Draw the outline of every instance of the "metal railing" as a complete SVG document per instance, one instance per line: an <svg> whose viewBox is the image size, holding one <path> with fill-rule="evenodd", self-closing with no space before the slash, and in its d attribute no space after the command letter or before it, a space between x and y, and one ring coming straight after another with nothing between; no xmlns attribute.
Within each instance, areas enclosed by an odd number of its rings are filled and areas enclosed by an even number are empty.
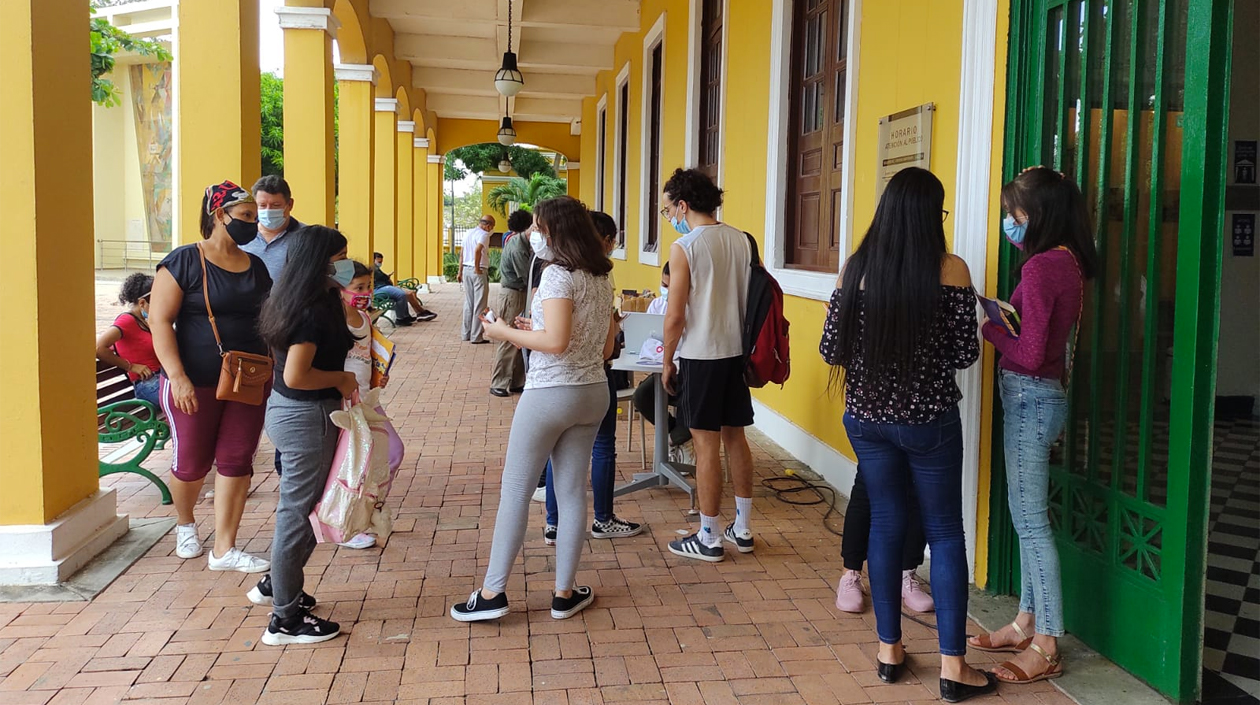
<svg viewBox="0 0 1260 705"><path fill-rule="evenodd" d="M97 268L103 270L122 270L126 271L155 269L157 264L169 253L172 246L168 243L160 243L147 240L118 240L96 239L96 256Z"/></svg>

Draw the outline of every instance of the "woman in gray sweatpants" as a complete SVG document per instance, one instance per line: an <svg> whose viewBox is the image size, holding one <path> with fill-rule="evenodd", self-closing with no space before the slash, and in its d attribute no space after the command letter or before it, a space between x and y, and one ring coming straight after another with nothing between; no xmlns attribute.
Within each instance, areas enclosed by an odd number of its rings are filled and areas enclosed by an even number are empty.
<svg viewBox="0 0 1260 705"><path fill-rule="evenodd" d="M536 485L539 470L550 456L561 520L557 532L556 578L551 611L553 618L565 620L589 606L595 598L591 587L574 585L586 532L589 465L595 435L608 407L608 390L603 365L612 352L617 329L608 274L612 269L587 209L575 199L562 197L541 202L535 208L535 230L529 234L537 255L552 262L544 271L531 305L531 318L518 329L503 321L483 318L486 337L509 342L531 351L525 387L516 410L508 442L489 568L481 589L450 609L451 618L466 622L500 618L509 612L505 585L524 541L531 497Z"/></svg>

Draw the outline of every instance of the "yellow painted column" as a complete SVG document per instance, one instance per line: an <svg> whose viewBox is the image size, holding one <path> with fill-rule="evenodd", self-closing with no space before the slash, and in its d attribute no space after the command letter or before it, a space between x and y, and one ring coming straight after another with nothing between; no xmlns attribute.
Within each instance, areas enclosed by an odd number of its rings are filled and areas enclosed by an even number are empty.
<svg viewBox="0 0 1260 705"><path fill-rule="evenodd" d="M378 70L372 65L342 65L335 68L339 94L338 175L338 226L349 242L349 256L366 264L371 262L374 249L373 235L374 217L373 199L374 191L374 140L375 136L374 87L378 77Z"/></svg>
<svg viewBox="0 0 1260 705"><path fill-rule="evenodd" d="M580 166L579 162L569 162L567 166L567 194L572 197L580 199L581 188L580 171ZM594 198L587 206L593 208L595 204Z"/></svg>
<svg viewBox="0 0 1260 705"><path fill-rule="evenodd" d="M375 250L385 256L384 271L395 271L398 266L396 228L397 216L396 207L397 185L396 154L397 150L396 141L398 100L391 98L375 98L375 126L376 136L374 148L374 186L373 199L374 221L373 243Z"/></svg>
<svg viewBox="0 0 1260 705"><path fill-rule="evenodd" d="M260 134L259 0L242 0L233 4L219 0L182 0L178 4L176 56L178 107L177 111L178 167L175 208L180 244L200 241L199 214L205 187L228 179L249 188L261 173Z"/></svg>
<svg viewBox="0 0 1260 705"><path fill-rule="evenodd" d="M126 516L118 517L113 489L100 493L97 473L94 366L85 353L92 348L94 323L92 136L89 63L82 49L88 45L86 7L82 0L6 0L0 3L0 84L5 92L0 117L0 214L0 240L5 244L6 310L0 330L0 383L4 400L0 407L0 552L0 584L56 583L127 530ZM94 547L81 545L94 537L102 537Z"/></svg>
<svg viewBox="0 0 1260 705"><path fill-rule="evenodd" d="M413 230L415 241L413 252L413 275L425 283L432 270L429 263L433 255L432 238L429 231L429 205L430 195L428 185L429 168L428 159L429 142L427 138L415 137L413 141L413 181L411 190L413 201Z"/></svg>
<svg viewBox="0 0 1260 705"><path fill-rule="evenodd" d="M396 264L396 281L415 277L414 264L415 238L413 212L413 162L415 122L399 120L397 124L396 149L396 239L397 243Z"/></svg>
<svg viewBox="0 0 1260 705"><path fill-rule="evenodd" d="M443 274L446 248L444 244L444 236L442 227L444 206L443 185L443 156L430 153L428 157L428 178L429 200L431 207L428 232L433 255L428 275L439 280L444 280Z"/></svg>
<svg viewBox="0 0 1260 705"><path fill-rule="evenodd" d="M335 183L332 43L339 23L326 7L280 7L275 9L284 33L284 174L294 194L294 215L299 221L332 226L336 222L335 203Z"/></svg>

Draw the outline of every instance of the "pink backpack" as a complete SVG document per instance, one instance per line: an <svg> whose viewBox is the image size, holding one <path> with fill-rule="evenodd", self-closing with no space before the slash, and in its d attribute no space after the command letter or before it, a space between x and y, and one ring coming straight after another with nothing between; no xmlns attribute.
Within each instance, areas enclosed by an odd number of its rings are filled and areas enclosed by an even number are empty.
<svg viewBox="0 0 1260 705"><path fill-rule="evenodd" d="M358 394L340 410L330 414L331 421L342 430L323 494L309 518L318 542L341 543L370 529L384 543L392 529L392 518L384 503L393 479L389 461L388 438L386 428L387 418L378 411L379 389L372 389L360 398Z"/></svg>

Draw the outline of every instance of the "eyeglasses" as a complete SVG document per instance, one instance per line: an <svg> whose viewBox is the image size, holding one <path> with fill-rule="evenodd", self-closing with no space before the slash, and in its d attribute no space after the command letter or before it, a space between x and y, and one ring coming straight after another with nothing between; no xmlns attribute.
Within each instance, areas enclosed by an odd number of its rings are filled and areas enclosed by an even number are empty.
<svg viewBox="0 0 1260 705"><path fill-rule="evenodd" d="M659 211L662 218L669 218L669 211L670 205L666 205L661 207L660 211Z"/></svg>
<svg viewBox="0 0 1260 705"><path fill-rule="evenodd" d="M942 222L943 222L948 219L948 217L950 213L950 211L942 209L942 214L943 212Z"/></svg>
<svg viewBox="0 0 1260 705"><path fill-rule="evenodd" d="M488 220L483 219L483 220L478 221L480 225L492 225L492 222Z"/></svg>

